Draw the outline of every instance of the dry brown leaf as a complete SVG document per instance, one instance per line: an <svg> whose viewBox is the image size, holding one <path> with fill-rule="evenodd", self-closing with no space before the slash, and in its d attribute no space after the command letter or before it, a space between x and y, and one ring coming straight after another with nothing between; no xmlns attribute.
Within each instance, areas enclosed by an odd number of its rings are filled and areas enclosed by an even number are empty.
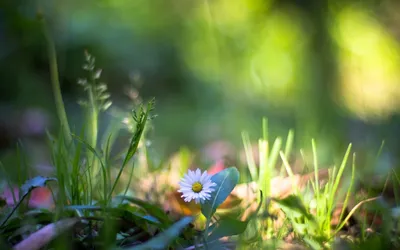
<svg viewBox="0 0 400 250"><path fill-rule="evenodd" d="M74 218L69 218L47 225L34 233L24 240L16 245L13 250L38 250L47 244L55 238L60 234L73 227L80 219Z"/></svg>

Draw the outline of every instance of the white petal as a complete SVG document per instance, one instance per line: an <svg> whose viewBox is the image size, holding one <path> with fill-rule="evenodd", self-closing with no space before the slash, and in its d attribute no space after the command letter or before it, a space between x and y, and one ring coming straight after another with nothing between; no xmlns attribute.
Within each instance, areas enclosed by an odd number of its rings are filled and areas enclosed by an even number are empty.
<svg viewBox="0 0 400 250"><path fill-rule="evenodd" d="M197 181L195 171L193 171L189 170L189 175L191 178L191 183L193 183Z"/></svg>
<svg viewBox="0 0 400 250"><path fill-rule="evenodd" d="M207 177L207 171L205 171L201 176L200 181L201 183L205 183L205 181Z"/></svg>
<svg viewBox="0 0 400 250"><path fill-rule="evenodd" d="M204 182L206 182L210 181L211 177L211 175L206 175L204 179Z"/></svg>
<svg viewBox="0 0 400 250"><path fill-rule="evenodd" d="M186 184L187 183L193 183L194 182L194 178L193 180L191 173L190 175L190 169L187 175L186 173L184 176Z"/></svg>
<svg viewBox="0 0 400 250"><path fill-rule="evenodd" d="M193 185L185 182L181 182L179 183L181 187L186 187L191 188L192 186Z"/></svg>
<svg viewBox="0 0 400 250"><path fill-rule="evenodd" d="M198 169L196 171L196 176L198 181L200 181L201 175L201 171L202 170Z"/></svg>

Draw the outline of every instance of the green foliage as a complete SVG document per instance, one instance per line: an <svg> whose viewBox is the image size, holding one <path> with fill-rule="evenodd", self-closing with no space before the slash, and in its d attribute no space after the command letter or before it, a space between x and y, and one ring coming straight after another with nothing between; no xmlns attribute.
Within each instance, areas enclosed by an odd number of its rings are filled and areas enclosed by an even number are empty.
<svg viewBox="0 0 400 250"><path fill-rule="evenodd" d="M249 221L241 221L235 218L227 217L222 217L217 223L217 224L208 238L209 241L214 241L226 236L238 235L242 233L246 230L248 222Z"/></svg>
<svg viewBox="0 0 400 250"><path fill-rule="evenodd" d="M277 174L277 165L279 161L279 156L281 156L283 163L279 172L283 173L284 166L289 176L293 175L289 165L284 163L286 163L286 159L289 155L292 149L294 137L294 132L290 129L285 145L285 152L283 153L281 149L282 147L282 137L276 137L271 149L270 147L268 135L268 122L266 118L263 118L262 123L262 137L258 141L259 166L256 165L256 160L253 155L252 146L249 136L246 132L242 132L242 136L245 152L246 154L247 166L249 170L252 181L256 182L258 187L261 189L262 193L265 197L270 197L271 181ZM267 226L263 228L267 230L262 230L259 228L261 224L253 223L255 227L254 231L257 232L261 231L261 234L265 237L271 238L274 233L272 227L273 222L269 216L267 216L266 221ZM269 214L269 199L264 199L264 203L261 209L260 213L265 214Z"/></svg>
<svg viewBox="0 0 400 250"><path fill-rule="evenodd" d="M282 200L274 199L274 200L284 212L295 232L313 249L321 249L328 242L332 239L332 231L331 226L332 214L336 206L336 203L339 196L338 187L347 164L351 148L351 144L349 145L338 171L333 167L333 174L329 175L327 183L322 186L318 176L319 171L316 144L312 140L312 144L314 159L314 180L310 180L313 191L311 197L308 190L302 193L298 192L297 195L292 195ZM342 210L339 219L339 224L334 234L335 235L344 225L348 221L349 217L343 220L343 215L346 208L355 177L355 155L353 156L352 173L349 187L347 190ZM315 211L314 214L310 214L311 209Z"/></svg>
<svg viewBox="0 0 400 250"><path fill-rule="evenodd" d="M142 208L147 212L156 218L161 222L164 227L168 227L170 226L172 222L169 218L161 208L157 206L133 197L122 196L118 196L115 198L119 199L126 200L129 202Z"/></svg>
<svg viewBox="0 0 400 250"><path fill-rule="evenodd" d="M345 211L354 187L356 166L356 156L354 152L349 188L340 190L340 185L343 181L350 156L352 143L348 147L339 167L334 166L330 171L329 179L324 184L319 177L320 166L316 143L312 140L314 176L308 183L309 190L301 191L295 186L293 194L283 199L271 198L271 182L279 172L281 176L296 177L290 165L295 131L289 130L285 143L281 136L270 141L267 118L262 120L262 137L258 141L259 160L254 158L252 144L248 134L243 131L242 136L247 162L247 168L239 173L238 168L230 167L212 176L211 179L216 185L210 199L201 205L201 211L206 219L205 229L199 232L191 228L194 217L185 217L175 222L158 204L127 195L135 169L139 152L150 162L144 140L149 120L153 117L151 113L154 109L154 98L145 105L135 106L129 119L130 140L122 155L113 155L114 144L122 126L117 118L105 129L106 133L100 135L99 122L102 112L110 112L112 101L106 84L100 81L102 70L96 68L94 57L85 51L85 62L83 66L86 76L78 80L87 96L78 102L85 111L85 124L79 133L71 132L61 94L55 46L42 16L40 16L48 48L50 73L57 112L60 123L58 136L48 133L52 162L56 169L54 177L35 177L30 180L24 168L28 165L18 151L18 183L20 187L20 198L13 197L16 206L2 210L2 221L0 227L0 236L9 242L23 240L24 236L64 217L79 217L81 222L79 230L74 231L74 240L78 241L80 247L95 248L94 238L105 248L123 249L139 249L194 248L219 249L223 248L224 243L219 240L223 237L231 237L247 247L262 248L268 245L276 246L289 232L293 232L294 237L309 248L318 249L330 247L333 241L358 208L365 203L378 199L372 198L359 202L346 216ZM229 216L217 212L218 207L226 200L239 181L240 173L245 182L254 182L260 190L261 195L256 209L244 222L240 218L244 209L238 205L241 201L232 202L238 209L229 207ZM56 209L52 211L38 209L27 211L20 208L23 201L35 188L45 186L48 181L56 181ZM391 221L387 213L388 207L386 203L383 209L385 215L384 219L389 222L385 223L382 237L362 237L362 246L389 247ZM270 205L271 200L284 212L285 220L282 227L275 231L273 217ZM117 185L128 164L131 164L129 180L122 195L114 197ZM344 202L336 228L331 229L332 213L341 194L345 193ZM185 172L190 164L190 151L183 147L179 153L181 168L177 171ZM248 239L243 236L251 230L255 237ZM393 177L398 187L399 179L394 171ZM116 168L117 176L112 180L112 171ZM252 74L258 74L252 65ZM11 182L7 180L9 188L13 189ZM250 181L245 175L248 170ZM149 168L141 170L144 174ZM156 173L158 169L150 168ZM4 173L4 166L0 163Z"/></svg>
<svg viewBox="0 0 400 250"><path fill-rule="evenodd" d="M216 183L215 189L213 193L211 193L211 198L204 203L201 208L204 216L208 219L212 217L219 205L223 203L235 187L239 180L239 172L235 167L231 167L219 172L211 177L212 182Z"/></svg>
<svg viewBox="0 0 400 250"><path fill-rule="evenodd" d="M290 212L291 216L288 217L291 217L298 218L302 216L310 220L314 219L312 215L309 212L299 197L294 195L291 195L281 200L279 199L274 199L275 202L279 204L280 208L286 212Z"/></svg>
<svg viewBox="0 0 400 250"><path fill-rule="evenodd" d="M108 198L110 200L111 196L124 169L126 165L136 152L138 148L147 120L148 121L149 117L149 113L153 110L154 106L154 99L148 103L147 108L145 111L142 105L141 108L140 106L139 113L137 111L133 111L133 117L136 122L136 129L132 137L130 144L123 162L121 167L115 180Z"/></svg>
<svg viewBox="0 0 400 250"><path fill-rule="evenodd" d="M184 217L179 221L174 224L169 228L152 239L145 243L135 247L129 248L127 248L133 250L156 249L166 249L170 242L174 240L179 235L182 230L186 227L193 221L193 217Z"/></svg>
<svg viewBox="0 0 400 250"><path fill-rule="evenodd" d="M34 188L45 186L46 182L57 180L55 191L52 195L55 199L55 211L38 211L38 215L31 219L35 226L41 227L65 217L80 217L83 224L84 237L77 237L77 243L90 248L92 244L93 225L95 226L104 247L113 247L117 244L123 245L130 241L141 242L148 240L157 234L157 238L146 243L156 247L162 248L178 237L179 232L191 222L187 218L175 224L160 207L149 202L125 195L112 199L117 184L124 169L130 162L136 161L135 157L140 147L140 143L143 139L147 122L153 117L150 113L154 108L154 100L149 101L146 108L142 105L132 111L133 128L130 142L127 147L123 158L111 159L111 152L115 138L110 135L118 133L121 125L105 131L109 132L102 137L106 138L100 150L97 144L99 115L101 111L107 110L111 104L106 85L97 81L100 77L101 71L94 68L95 58L89 54L85 53L85 63L83 67L88 72L88 77L78 80L88 94L88 102L80 102L86 110L85 116L88 121L79 134L71 133L65 133L66 129L61 129L57 136L48 132L49 145L53 164L55 168L55 177L36 177L27 181L20 189L20 198L12 210L5 214L0 227L2 231L1 235L10 238L18 228L23 227L25 222L19 218L29 218L29 214L24 210L18 210L23 200ZM133 235L121 227L120 220L129 225L131 229L136 231ZM116 178L112 180L110 175L113 167L120 164ZM59 111L64 109L62 102L58 102ZM45 216L46 220L42 220L41 216ZM158 230L166 230L158 234ZM132 179L133 166L130 174ZM19 217L11 216L17 213ZM13 190L12 184L8 186ZM51 59L56 63L56 58ZM59 119L63 121L63 116Z"/></svg>

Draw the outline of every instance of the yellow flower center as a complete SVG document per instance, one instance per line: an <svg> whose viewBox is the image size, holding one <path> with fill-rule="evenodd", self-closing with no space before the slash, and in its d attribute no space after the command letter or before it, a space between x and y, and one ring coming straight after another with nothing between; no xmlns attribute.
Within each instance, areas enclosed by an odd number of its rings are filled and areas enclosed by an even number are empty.
<svg viewBox="0 0 400 250"><path fill-rule="evenodd" d="M196 193L200 193L198 192L202 191L203 187L201 183L199 182L195 182L192 186L192 191Z"/></svg>

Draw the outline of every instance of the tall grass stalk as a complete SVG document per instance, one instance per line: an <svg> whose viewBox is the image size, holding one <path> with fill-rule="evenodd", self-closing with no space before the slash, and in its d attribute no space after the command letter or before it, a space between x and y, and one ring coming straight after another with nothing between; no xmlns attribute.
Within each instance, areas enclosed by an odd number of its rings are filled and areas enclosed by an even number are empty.
<svg viewBox="0 0 400 250"><path fill-rule="evenodd" d="M319 179L318 174L319 176L318 158L316 148L315 140L313 138L312 141L312 146L313 158L314 168L315 186L315 190L314 188L316 199L319 200L320 198L319 190L320 188ZM318 206L317 209L318 210ZM318 211L316 212L318 213Z"/></svg>
<svg viewBox="0 0 400 250"><path fill-rule="evenodd" d="M65 138L67 145L71 145L72 143L71 131L69 125L61 92L58 71L57 57L56 52L55 45L52 38L49 30L47 26L46 21L42 14L39 14L38 17L41 23L42 27L42 31L47 43L47 47L49 63L51 82L52 87L55 100L55 103L60 124L63 129Z"/></svg>
<svg viewBox="0 0 400 250"><path fill-rule="evenodd" d="M339 232L347 221L342 221L344 214L346 210L349 199L351 195L351 191L352 191L355 179L356 160L356 153L353 153L352 169L351 176L350 184L344 201L342 206L342 210L339 217L339 222L343 222L335 228L336 232L333 234L336 235L338 231Z"/></svg>

